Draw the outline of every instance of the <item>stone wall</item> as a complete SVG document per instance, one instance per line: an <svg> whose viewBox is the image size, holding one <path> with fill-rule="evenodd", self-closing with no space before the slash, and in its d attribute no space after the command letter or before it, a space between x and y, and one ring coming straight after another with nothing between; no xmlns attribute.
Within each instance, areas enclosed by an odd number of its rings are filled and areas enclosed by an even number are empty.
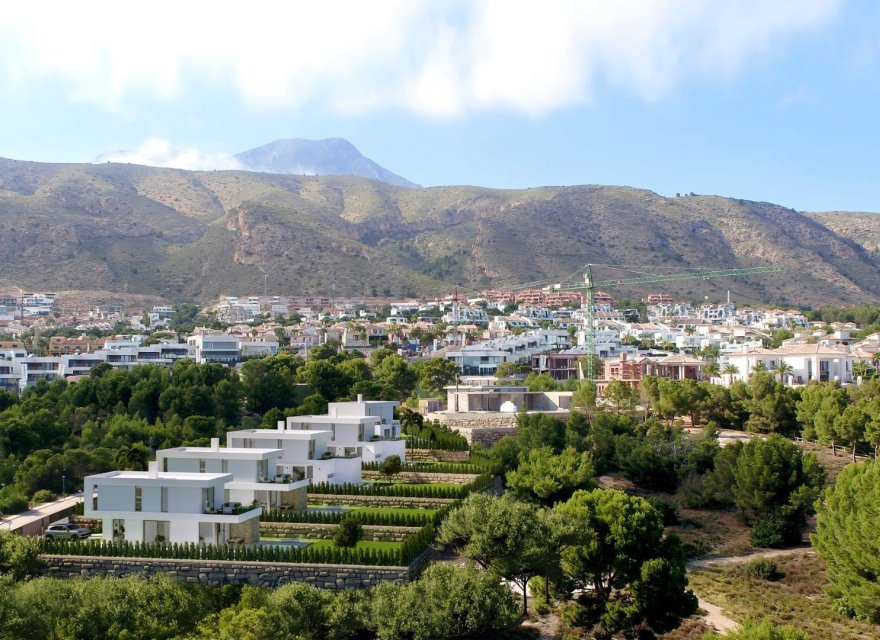
<svg viewBox="0 0 880 640"><path fill-rule="evenodd" d="M304 537L316 539L332 539L334 533L338 526L333 524L272 522L261 522L260 527L260 532L262 536L287 538L292 537ZM376 525L363 525L363 540L400 542L410 535L419 531L420 527L407 527Z"/></svg>
<svg viewBox="0 0 880 640"><path fill-rule="evenodd" d="M430 414L429 418L438 420L443 425L456 430L471 444L478 443L484 446L490 446L506 435L516 436L517 414L513 413L485 412L440 412L435 414Z"/></svg>
<svg viewBox="0 0 880 640"><path fill-rule="evenodd" d="M478 474L450 473L420 472L414 471L404 471L392 477L395 482L416 483L447 483L470 484L478 477ZM366 470L362 470L362 479L366 481L384 480L385 478L378 471Z"/></svg>
<svg viewBox="0 0 880 640"><path fill-rule="evenodd" d="M249 562L208 560L146 559L46 555L41 556L45 564L41 575L59 578L86 576L168 575L185 582L205 585L246 584L268 587L275 587L291 582L302 582L321 588L335 590L371 587L386 581L406 583L421 570L421 556L413 563L414 571L407 567L318 564Z"/></svg>
<svg viewBox="0 0 880 640"><path fill-rule="evenodd" d="M470 461L470 451L464 451L432 450L428 449L406 449L406 461L422 461L451 462L466 463Z"/></svg>
<svg viewBox="0 0 880 640"><path fill-rule="evenodd" d="M384 496L343 495L325 494L313 494L309 493L308 498L308 505L340 505L386 507L417 508L436 509L456 501L450 498L431 498Z"/></svg>

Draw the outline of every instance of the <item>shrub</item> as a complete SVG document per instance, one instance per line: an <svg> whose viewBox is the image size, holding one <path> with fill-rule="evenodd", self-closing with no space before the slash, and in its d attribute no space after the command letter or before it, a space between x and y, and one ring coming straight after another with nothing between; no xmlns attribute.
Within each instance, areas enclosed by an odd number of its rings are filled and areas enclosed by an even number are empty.
<svg viewBox="0 0 880 640"><path fill-rule="evenodd" d="M357 543L361 538L363 534L363 529L361 524L357 521L353 519L344 519L333 533L333 542L339 547L355 547Z"/></svg>
<svg viewBox="0 0 880 640"><path fill-rule="evenodd" d="M648 502L662 515L664 526L668 526L676 524L679 522L677 507L671 499L660 496L652 496L648 498Z"/></svg>
<svg viewBox="0 0 880 640"><path fill-rule="evenodd" d="M785 576L779 572L777 564L771 560L764 558L758 558L746 564L742 568L742 573L749 578L768 581L776 581Z"/></svg>
<svg viewBox="0 0 880 640"><path fill-rule="evenodd" d="M56 494L51 491L47 489L42 489L33 494L31 502L35 504L40 504L52 501L56 499Z"/></svg>
<svg viewBox="0 0 880 640"><path fill-rule="evenodd" d="M23 494L11 492L7 494L0 496L0 514L12 514L19 513L26 510L28 507L28 500Z"/></svg>
<svg viewBox="0 0 880 640"><path fill-rule="evenodd" d="M750 541L753 546L765 548L778 548L798 544L801 540L801 532L803 528L803 516L797 513L786 517L778 512L755 522L750 531Z"/></svg>

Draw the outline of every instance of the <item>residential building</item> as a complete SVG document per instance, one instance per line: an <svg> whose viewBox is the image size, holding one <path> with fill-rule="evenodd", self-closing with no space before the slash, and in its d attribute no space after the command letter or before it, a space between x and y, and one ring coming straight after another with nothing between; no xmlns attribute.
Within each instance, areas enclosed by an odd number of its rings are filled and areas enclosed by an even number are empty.
<svg viewBox="0 0 880 640"><path fill-rule="evenodd" d="M293 480L291 476L279 472L282 449L220 447L218 438L213 438L209 447L179 447L156 451L158 466L164 472L207 473L232 474L232 480L224 484L225 502L239 502L243 504L257 503L267 509L288 508L305 509L307 479Z"/></svg>
<svg viewBox="0 0 880 640"><path fill-rule="evenodd" d="M381 461L392 455L397 455L405 461L405 442L401 437L399 421L393 418L393 409L400 403L387 401L365 401L359 395L357 401L329 403L327 416L295 416L279 422L279 427L295 431L327 430L331 433L328 448L334 455L362 457L365 462Z"/></svg>
<svg viewBox="0 0 880 640"><path fill-rule="evenodd" d="M748 381L759 361L768 370L772 371L781 362L792 368L785 382L793 384L805 384L811 380L826 381L838 381L845 384L853 382L852 367L853 363L862 359L844 347L835 347L818 344L791 344L776 349L754 348L745 348L737 353L728 353L723 360L723 364L733 365L738 372L732 375L723 375L722 379L729 384L736 380Z"/></svg>
<svg viewBox="0 0 880 640"><path fill-rule="evenodd" d="M233 480L232 474L212 473L160 472L156 461L149 463L148 471L115 471L87 476L84 483L84 513L86 517L100 518L103 522L103 538L108 541L115 540L150 543L158 542L221 544L231 542L256 543L259 539L259 519L261 507L234 509L225 501L225 485Z"/></svg>
<svg viewBox="0 0 880 640"><path fill-rule="evenodd" d="M331 434L330 430L285 430L284 422L280 422L277 429L246 429L227 432L227 447L234 448L269 449L281 450L281 455L276 464L276 475L290 475L296 480L305 479L315 483L326 482L332 484L348 483L361 484L361 457L353 455L339 455L330 449Z"/></svg>
<svg viewBox="0 0 880 640"><path fill-rule="evenodd" d="M463 378L462 384L447 386L447 413L494 412L514 413L524 408L528 411L549 412L565 412L569 410L573 391L563 391L531 392L526 386L490 377L480 377Z"/></svg>

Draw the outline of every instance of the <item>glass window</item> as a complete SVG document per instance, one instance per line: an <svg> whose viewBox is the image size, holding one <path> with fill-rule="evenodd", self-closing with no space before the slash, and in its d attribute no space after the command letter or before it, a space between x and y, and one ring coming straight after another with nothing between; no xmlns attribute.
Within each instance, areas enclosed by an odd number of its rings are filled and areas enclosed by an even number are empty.
<svg viewBox="0 0 880 640"><path fill-rule="evenodd" d="M135 494L134 511L138 512L142 511L142 487L135 487Z"/></svg>

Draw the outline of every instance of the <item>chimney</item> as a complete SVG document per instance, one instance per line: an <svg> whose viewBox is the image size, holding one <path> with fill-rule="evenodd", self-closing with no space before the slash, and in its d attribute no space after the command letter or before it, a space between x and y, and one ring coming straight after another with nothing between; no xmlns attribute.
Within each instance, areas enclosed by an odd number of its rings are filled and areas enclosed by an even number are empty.
<svg viewBox="0 0 880 640"><path fill-rule="evenodd" d="M363 401L363 396L362 394L358 394L357 397L357 401L358 403L362 403Z"/></svg>
<svg viewBox="0 0 880 640"><path fill-rule="evenodd" d="M620 354L620 362L623 363L627 362L627 355L625 352Z"/></svg>
<svg viewBox="0 0 880 640"><path fill-rule="evenodd" d="M285 420L279 420L277 423L277 430L280 431L284 431L285 427Z"/></svg>
<svg viewBox="0 0 880 640"><path fill-rule="evenodd" d="M158 461L153 460L148 463L148 478L158 478Z"/></svg>
<svg viewBox="0 0 880 640"><path fill-rule="evenodd" d="M219 449L219 438L211 438L210 444L210 448L214 451L218 451Z"/></svg>

